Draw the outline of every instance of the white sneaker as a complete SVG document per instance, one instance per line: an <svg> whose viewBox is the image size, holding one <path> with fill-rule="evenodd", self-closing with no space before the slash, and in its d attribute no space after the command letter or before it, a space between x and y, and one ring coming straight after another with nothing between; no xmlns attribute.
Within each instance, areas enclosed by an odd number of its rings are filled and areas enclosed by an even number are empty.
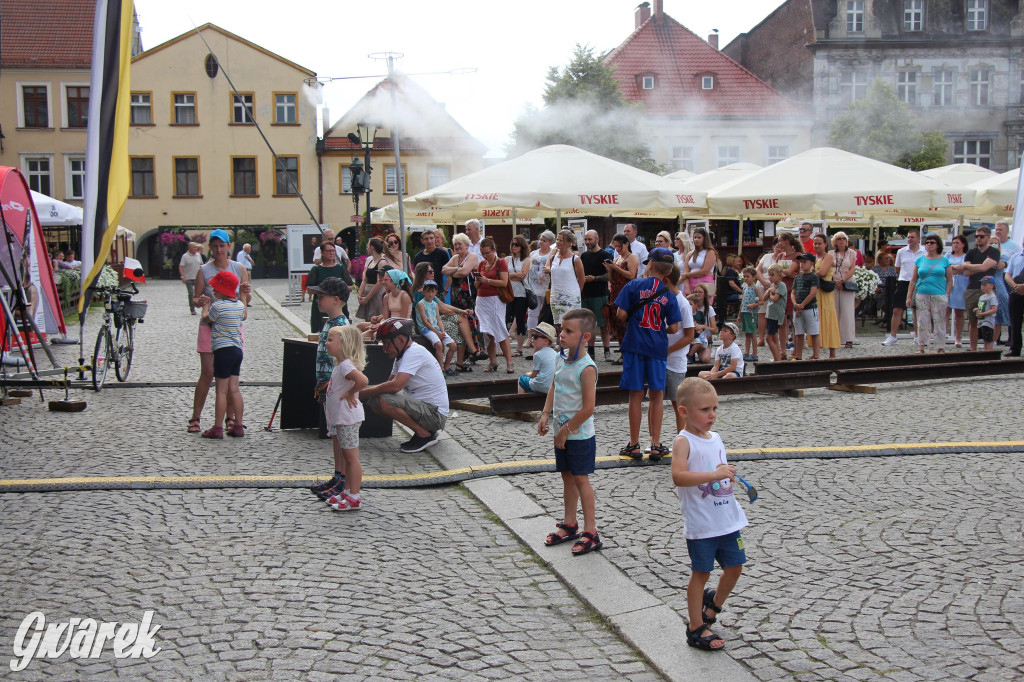
<svg viewBox="0 0 1024 682"><path fill-rule="evenodd" d="M897 345L898 341L896 336L890 334L882 343L882 345L887 346L892 346Z"/></svg>

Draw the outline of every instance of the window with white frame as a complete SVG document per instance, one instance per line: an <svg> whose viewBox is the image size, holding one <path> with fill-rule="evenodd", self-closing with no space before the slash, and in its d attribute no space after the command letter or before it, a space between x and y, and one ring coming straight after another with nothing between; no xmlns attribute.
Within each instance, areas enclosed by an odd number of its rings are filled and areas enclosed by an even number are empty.
<svg viewBox="0 0 1024 682"><path fill-rule="evenodd" d="M396 165L386 165L384 169L385 171L385 194L397 194L398 190L396 169ZM403 163L401 173L401 183L404 195L407 188L406 179L406 168Z"/></svg>
<svg viewBox="0 0 1024 682"><path fill-rule="evenodd" d="M34 128L46 128L50 127L49 118L49 87L45 84L24 84L20 86L21 104L20 112L22 115L19 127Z"/></svg>
<svg viewBox="0 0 1024 682"><path fill-rule="evenodd" d="M84 188L86 171L85 168L85 160L84 156L65 156L66 168L66 198L74 200L84 200Z"/></svg>
<svg viewBox="0 0 1024 682"><path fill-rule="evenodd" d="M902 71L898 73L897 82L897 95L900 100L910 105L917 105L917 71Z"/></svg>
<svg viewBox="0 0 1024 682"><path fill-rule="evenodd" d="M694 147L686 145L674 145L670 147L669 161L670 165L674 171L680 170L695 171L694 156Z"/></svg>
<svg viewBox="0 0 1024 682"><path fill-rule="evenodd" d="M988 9L988 0L967 0L967 31L981 31L987 29Z"/></svg>
<svg viewBox="0 0 1024 682"><path fill-rule="evenodd" d="M348 165L344 164L339 164L340 174L340 192L343 194L352 194L352 189L351 183L352 177L352 172Z"/></svg>
<svg viewBox="0 0 1024 682"><path fill-rule="evenodd" d="M766 149L765 165L771 165L784 160L790 157L790 145L769 144Z"/></svg>
<svg viewBox="0 0 1024 682"><path fill-rule="evenodd" d="M151 97L150 93L132 92L130 96L130 122L134 125L147 125L152 124L152 120Z"/></svg>
<svg viewBox="0 0 1024 682"><path fill-rule="evenodd" d="M864 31L864 14L865 4L864 0L847 0L846 5L846 21L848 33L859 33Z"/></svg>
<svg viewBox="0 0 1024 682"><path fill-rule="evenodd" d="M984 69L979 69L970 71L970 82L971 104L977 106L987 106L989 103L989 71Z"/></svg>
<svg viewBox="0 0 1024 682"><path fill-rule="evenodd" d="M702 77L701 81L703 90L714 90L714 77L709 75L703 76Z"/></svg>
<svg viewBox="0 0 1024 682"><path fill-rule="evenodd" d="M953 163L971 163L986 168L990 168L991 158L991 140L962 140L954 142Z"/></svg>
<svg viewBox="0 0 1024 682"><path fill-rule="evenodd" d="M954 104L954 74L953 70L941 69L934 72L933 79L933 105L938 106L950 106Z"/></svg>
<svg viewBox="0 0 1024 682"><path fill-rule="evenodd" d="M428 165L427 169L428 173L428 189L432 189L450 181L450 167L446 165L437 164L439 165Z"/></svg>
<svg viewBox="0 0 1024 682"><path fill-rule="evenodd" d="M275 93L275 123L280 124L297 124L296 93Z"/></svg>
<svg viewBox="0 0 1024 682"><path fill-rule="evenodd" d="M72 128L87 128L89 101L89 94L90 90L89 86L76 86L66 86L65 93L66 101L67 123L67 127Z"/></svg>
<svg viewBox="0 0 1024 682"><path fill-rule="evenodd" d="M733 144L720 144L716 146L715 156L716 154L716 168L720 168L732 164L740 162L741 160L740 146Z"/></svg>
<svg viewBox="0 0 1024 682"><path fill-rule="evenodd" d="M918 32L923 30L924 8L924 0L904 0L904 13L903 24L905 32Z"/></svg>
<svg viewBox="0 0 1024 682"><path fill-rule="evenodd" d="M641 79L641 85L642 89L647 90L654 89L655 85L655 80L653 76L643 76Z"/></svg>
<svg viewBox="0 0 1024 682"><path fill-rule="evenodd" d="M196 108L196 98L195 93L173 93L173 123L177 125L197 125Z"/></svg>
<svg viewBox="0 0 1024 682"><path fill-rule="evenodd" d="M862 70L850 70L841 72L839 78L839 84L841 100L845 105L865 98L867 94L868 81L866 72Z"/></svg>
<svg viewBox="0 0 1024 682"><path fill-rule="evenodd" d="M250 93L232 95L232 123L237 124L253 124L253 118L254 95Z"/></svg>
<svg viewBox="0 0 1024 682"><path fill-rule="evenodd" d="M29 156L23 159L23 168L29 184L30 189L37 192L45 195L52 196L52 165L50 157Z"/></svg>

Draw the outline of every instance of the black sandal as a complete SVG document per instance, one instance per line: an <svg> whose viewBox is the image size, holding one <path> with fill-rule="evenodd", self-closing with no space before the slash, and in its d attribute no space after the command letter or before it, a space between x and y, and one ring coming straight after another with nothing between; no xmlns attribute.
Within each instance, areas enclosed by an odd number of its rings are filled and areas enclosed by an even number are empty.
<svg viewBox="0 0 1024 682"><path fill-rule="evenodd" d="M553 546L579 538L580 535L578 523L572 526L560 522L556 524L556 528L565 531L568 535L559 535L557 531L548 534L545 540L545 546Z"/></svg>
<svg viewBox="0 0 1024 682"><path fill-rule="evenodd" d="M639 460L643 458L643 450L638 443L634 444L630 443L619 451L619 457L628 457L635 460Z"/></svg>
<svg viewBox="0 0 1024 682"><path fill-rule="evenodd" d="M572 549L573 556L581 556L593 551L599 550L603 547L603 543L600 539L598 533L583 532L580 536L581 539L577 540Z"/></svg>
<svg viewBox="0 0 1024 682"><path fill-rule="evenodd" d="M714 598L716 594L716 590L711 588L706 588L703 593L702 612L702 618L705 625L710 625L717 622L717 615L723 611L723 607L717 606L714 602ZM706 615L706 609L711 609L716 615L710 617Z"/></svg>
<svg viewBox="0 0 1024 682"><path fill-rule="evenodd" d="M649 456L650 461L656 462L660 460L671 453L670 449L661 444L656 445L651 445Z"/></svg>
<svg viewBox="0 0 1024 682"><path fill-rule="evenodd" d="M702 623L695 630L686 629L687 645L706 651L719 651L725 649L725 644L723 639L711 631L706 625ZM722 646L714 647L710 643L716 641L723 641ZM709 633L704 636L699 635L705 631Z"/></svg>
<svg viewBox="0 0 1024 682"><path fill-rule="evenodd" d="M465 364L461 365L457 363L454 363L456 370L461 373L470 373L473 371L472 368Z"/></svg>

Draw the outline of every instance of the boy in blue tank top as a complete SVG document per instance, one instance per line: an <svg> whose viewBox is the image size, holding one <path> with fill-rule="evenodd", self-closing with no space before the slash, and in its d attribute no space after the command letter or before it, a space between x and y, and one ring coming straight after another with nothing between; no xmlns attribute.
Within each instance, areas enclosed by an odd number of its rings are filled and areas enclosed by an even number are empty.
<svg viewBox="0 0 1024 682"><path fill-rule="evenodd" d="M547 536L544 544L551 546L577 539L572 549L573 557L601 549L602 543L596 528L595 495L588 476L596 469L596 442L593 416L596 398L597 366L586 350L596 331L596 316L589 309L575 308L562 313L559 339L563 351L557 360L553 381L548 393L538 426L538 435L547 435L549 422L553 422L556 430L554 437L556 468L561 474L563 485L564 515L562 521L556 524L556 530ZM583 506L584 532L580 533L576 518L578 501Z"/></svg>
<svg viewBox="0 0 1024 682"><path fill-rule="evenodd" d="M709 629L715 623L725 601L736 585L746 559L743 539L739 531L749 524L733 493L736 467L727 463L724 445L718 433L710 431L717 417L718 399L714 386L704 379L693 377L683 381L677 392L678 412L686 424L673 443L672 475L684 516L687 550L691 560L691 576L687 589L688 616L687 645L707 651L718 651L725 647L725 641ZM705 588L717 559L722 571L716 589Z"/></svg>
<svg viewBox="0 0 1024 682"><path fill-rule="evenodd" d="M639 435L642 416L642 403L646 386L649 392L648 426L651 440L650 459L656 461L669 454L669 449L661 444L664 392L667 377L668 333L677 333L681 315L676 298L670 291L666 283L677 267L672 250L658 247L652 250L647 260L646 277L638 277L625 285L614 302L618 309L616 315L622 321L628 321L625 337L621 342L623 369L619 387L629 391L629 423L630 439L619 455L641 460L644 452L639 443Z"/></svg>

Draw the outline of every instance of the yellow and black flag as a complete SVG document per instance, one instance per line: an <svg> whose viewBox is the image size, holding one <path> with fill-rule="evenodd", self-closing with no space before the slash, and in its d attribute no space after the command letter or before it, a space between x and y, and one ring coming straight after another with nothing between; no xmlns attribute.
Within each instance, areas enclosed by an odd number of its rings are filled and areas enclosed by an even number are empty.
<svg viewBox="0 0 1024 682"><path fill-rule="evenodd" d="M130 188L128 141L130 114L130 87L129 80L134 9L132 0L97 0L95 9L86 154L86 174L81 256L82 260L82 294L78 308L84 324L83 310L90 298L85 292L94 285L107 259Z"/></svg>

